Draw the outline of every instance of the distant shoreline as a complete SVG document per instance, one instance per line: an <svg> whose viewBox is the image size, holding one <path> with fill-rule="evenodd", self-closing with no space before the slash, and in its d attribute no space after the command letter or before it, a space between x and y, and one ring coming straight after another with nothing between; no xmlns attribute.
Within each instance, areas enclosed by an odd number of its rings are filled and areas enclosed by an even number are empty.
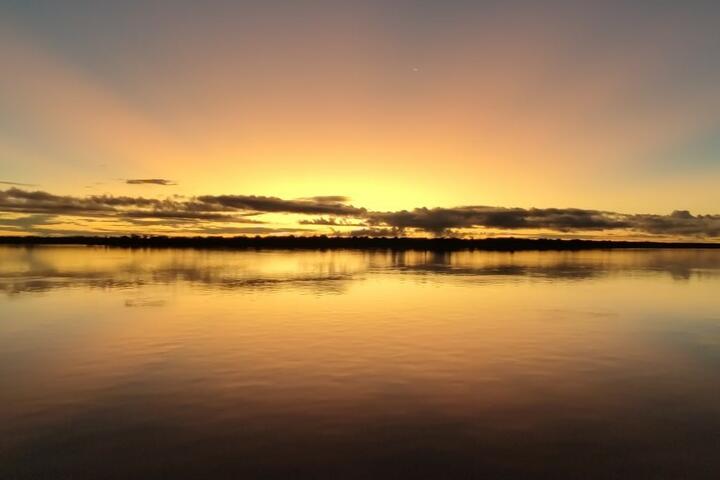
<svg viewBox="0 0 720 480"><path fill-rule="evenodd" d="M74 236L52 237L30 236L0 236L0 245L79 245L136 248L176 248L310 250L344 249L449 251L470 250L499 251L561 250L565 251L580 250L615 249L720 249L720 243L664 242L592 240L528 239L511 237L479 239L444 238L372 237L339 237L317 236L306 237L284 236L258 237L243 236L235 237L176 237L154 236L115 236L111 237L91 236Z"/></svg>

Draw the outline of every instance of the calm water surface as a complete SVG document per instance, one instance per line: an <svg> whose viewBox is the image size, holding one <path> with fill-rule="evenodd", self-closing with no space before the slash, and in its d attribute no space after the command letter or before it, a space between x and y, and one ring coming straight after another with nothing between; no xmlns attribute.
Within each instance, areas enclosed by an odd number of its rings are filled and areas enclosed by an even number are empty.
<svg viewBox="0 0 720 480"><path fill-rule="evenodd" d="M135 250L80 247L0 247L0 479L278 478L720 478L720 250L433 254L350 251L244 252L185 250Z"/></svg>

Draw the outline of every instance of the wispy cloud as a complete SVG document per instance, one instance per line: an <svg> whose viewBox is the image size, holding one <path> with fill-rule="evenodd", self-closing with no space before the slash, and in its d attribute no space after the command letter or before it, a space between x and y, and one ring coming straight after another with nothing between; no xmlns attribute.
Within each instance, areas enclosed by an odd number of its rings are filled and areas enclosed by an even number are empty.
<svg viewBox="0 0 720 480"><path fill-rule="evenodd" d="M334 231L335 235L340 236L373 237L394 237L403 235L403 230L396 228L372 227L365 228L361 228L348 231Z"/></svg>
<svg viewBox="0 0 720 480"><path fill-rule="evenodd" d="M4 185L15 186L30 187L34 187L38 185L32 184L15 182L7 181L0 181L0 184Z"/></svg>
<svg viewBox="0 0 720 480"><path fill-rule="evenodd" d="M304 219L299 221L298 223L304 225L328 226L357 227L367 226L367 223L355 221L344 218L328 217L330 218L324 218Z"/></svg>
<svg viewBox="0 0 720 480"><path fill-rule="evenodd" d="M126 179L125 183L132 185L146 185L144 184L167 186L173 186L178 184L170 180L158 178L153 178L151 179Z"/></svg>

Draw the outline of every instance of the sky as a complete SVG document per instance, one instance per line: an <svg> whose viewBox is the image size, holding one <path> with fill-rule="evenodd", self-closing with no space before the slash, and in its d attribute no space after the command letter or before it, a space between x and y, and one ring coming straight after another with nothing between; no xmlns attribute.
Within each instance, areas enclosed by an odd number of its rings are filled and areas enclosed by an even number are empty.
<svg viewBox="0 0 720 480"><path fill-rule="evenodd" d="M535 236L720 240L720 3L707 1L429 1L274 1L80 1L0 0L0 235L34 235L146 233L199 235L272 234Z"/></svg>

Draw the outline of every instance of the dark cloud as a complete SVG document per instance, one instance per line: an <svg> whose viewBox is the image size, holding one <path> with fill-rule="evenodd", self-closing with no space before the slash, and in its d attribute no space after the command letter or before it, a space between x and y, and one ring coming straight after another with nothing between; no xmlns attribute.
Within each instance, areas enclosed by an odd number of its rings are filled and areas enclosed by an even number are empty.
<svg viewBox="0 0 720 480"><path fill-rule="evenodd" d="M248 195L221 195L217 196L208 195L197 197L198 200L207 204L242 210L251 210L267 212L310 214L327 214L345 216L365 214L366 210L345 204L346 198L337 196L327 197L316 197L290 200L286 200L275 197Z"/></svg>
<svg viewBox="0 0 720 480"><path fill-rule="evenodd" d="M402 229L413 228L436 234L442 234L453 228L474 228L478 227L498 229L548 229L560 231L585 230L597 230L627 228L632 227L622 215L592 210L570 209L530 209L477 206L467 206L454 208L420 208L409 211L405 210L396 212L373 212L368 215L368 224L373 225L384 225Z"/></svg>
<svg viewBox="0 0 720 480"><path fill-rule="evenodd" d="M14 187L4 191L0 191L0 212L6 212L63 214L71 214L94 215L111 212L114 210L112 206L99 201L97 197L84 197L60 196L41 191L26 191Z"/></svg>
<svg viewBox="0 0 720 480"><path fill-rule="evenodd" d="M694 216L686 211L676 211L667 216L657 215L635 215L631 216L634 229L652 234L659 234L681 236L691 236L720 237L720 215L700 215Z"/></svg>
<svg viewBox="0 0 720 480"><path fill-rule="evenodd" d="M569 208L528 209L479 206L467 206L455 208L419 208L411 211L385 212L372 212L367 215L368 225L394 227L402 230L415 229L438 235L447 234L453 229L466 228L480 228L510 230L524 229L549 230L560 232L616 230L626 230L657 235L715 237L720 236L720 215L701 215L695 216L684 210L679 210L668 215L624 214L604 211Z"/></svg>
<svg viewBox="0 0 720 480"><path fill-rule="evenodd" d="M94 195L80 197L57 195L42 191L29 191L13 187L0 192L0 213L23 214L27 217L7 219L0 224L5 230L41 234L47 233L40 225L41 218L44 225L63 216L63 223L68 223L70 217L80 217L87 221L92 219L117 222L113 227L118 228L117 221L130 227L169 228L188 233L209 234L262 234L307 232L312 230L296 227L276 229L268 227L251 227L229 226L229 224L263 224L267 222L250 217L269 212L298 213L328 213L339 215L365 211L340 203L348 199L340 196L315 197L297 200L286 200L274 197L242 196L236 195L187 198L176 195L163 199L128 196ZM96 232L102 232L99 224Z"/></svg>
<svg viewBox="0 0 720 480"><path fill-rule="evenodd" d="M365 210L337 201L346 197L325 197L291 200L286 200L275 197L235 195L212 196L208 195L189 199L178 197L160 200L141 197L96 195L82 197L54 195L43 191L26 191L14 187L0 192L0 211L16 211L25 213L92 214L111 212L125 208L150 209L160 212L199 212L241 212L245 215L261 212L299 213L312 214L353 215L365 214Z"/></svg>
<svg viewBox="0 0 720 480"><path fill-rule="evenodd" d="M127 179L125 182L126 184L135 185L149 184L166 186L170 186L177 185L176 183L170 180L164 179L155 178L153 179Z"/></svg>
<svg viewBox="0 0 720 480"><path fill-rule="evenodd" d="M353 207L341 202L345 197L334 196L291 200L286 200L275 197L235 195L203 196L189 199L177 196L164 199L153 199L141 197L98 195L80 197L55 195L44 191L28 191L13 187L4 191L0 191L0 212L35 213L94 216L110 215L122 218L179 218L212 221L234 221L246 223L259 223L240 218L267 212L345 215L364 214L366 210Z"/></svg>
<svg viewBox="0 0 720 480"><path fill-rule="evenodd" d="M419 208L411 210L375 212L350 205L346 196L321 196L287 200L276 197L245 195L208 195L196 197L171 196L164 199L127 196L96 195L84 196L55 195L47 192L26 190L12 187L0 192L0 213L27 216L2 220L0 226L15 231L40 232L44 224L49 225L62 215L64 223L68 223L67 217L81 217L85 223L92 219L107 221L121 222L129 226L166 227L192 233L240 233L253 234L307 232L318 231L304 229L264 230L271 227L235 227L230 224L261 224L266 222L249 218L264 213L289 213L324 216L299 220L301 225L330 227L336 235L399 236L414 232L444 235L480 234L482 229L518 232L518 235L535 231L552 231L560 234L580 236L585 232L600 232L604 235L645 235L675 237L720 238L720 215L694 215L685 210L677 210L668 215L626 214L605 211L570 208L511 208L480 206L467 206L452 208ZM348 227L360 228L347 232Z"/></svg>
<svg viewBox="0 0 720 480"><path fill-rule="evenodd" d="M332 196L321 196L305 197L300 200L305 200L314 201L320 203L346 203L350 200L349 197L343 196L336 195Z"/></svg>

